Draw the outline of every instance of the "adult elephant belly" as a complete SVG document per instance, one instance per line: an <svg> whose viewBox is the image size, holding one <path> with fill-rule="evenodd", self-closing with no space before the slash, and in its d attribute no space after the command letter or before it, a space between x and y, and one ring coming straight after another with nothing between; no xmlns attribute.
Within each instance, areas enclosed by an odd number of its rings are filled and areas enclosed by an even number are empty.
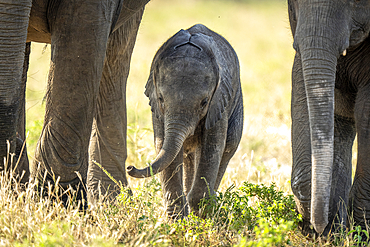
<svg viewBox="0 0 370 247"><path fill-rule="evenodd" d="M27 38L27 42L31 42L31 41L35 42L46 43L50 44L51 42L51 37L49 25L48 20L48 2L50 1L44 0L33 0L32 5L30 16L29 23ZM56 4L54 3L50 5L53 10L56 6ZM54 2L58 2L56 1L51 1Z"/></svg>
<svg viewBox="0 0 370 247"><path fill-rule="evenodd" d="M56 0L33 0L29 22L28 33L27 38L27 42L35 42L46 43L50 44L51 42L50 24L55 17L60 1ZM118 0L117 3L117 7L115 12L111 21L112 26L111 31L116 31L120 27L141 9L150 1L148 0Z"/></svg>

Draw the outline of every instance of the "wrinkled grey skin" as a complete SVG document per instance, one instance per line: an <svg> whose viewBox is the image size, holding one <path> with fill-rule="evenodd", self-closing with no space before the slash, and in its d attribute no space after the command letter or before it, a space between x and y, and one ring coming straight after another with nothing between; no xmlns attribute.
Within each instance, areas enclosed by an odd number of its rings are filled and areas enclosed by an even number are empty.
<svg viewBox="0 0 370 247"><path fill-rule="evenodd" d="M332 226L344 226L347 222L347 204L357 225L365 226L364 218L370 221L370 120L370 40L369 36L370 26L370 0L355 0L288 0L290 25L294 39L294 47L297 52L295 58L292 73L292 136L293 166L291 183L299 211L303 216L303 231L307 233L311 222L316 232L327 234ZM355 178L352 185L351 181L351 165L352 147L356 132L358 137L358 158Z"/></svg>
<svg viewBox="0 0 370 247"><path fill-rule="evenodd" d="M27 171L23 181L28 181L29 174L36 178L43 177L44 171L48 171L47 180L60 177L60 183L65 189L68 185L77 186L80 180L76 172L80 173L83 180L94 195L98 194L98 184L102 185L102 192L114 183L90 160L97 160L117 181L121 181L123 185L127 185L125 170L126 148L126 99L125 90L131 56L144 6L150 0L116 0L112 1L90 0L83 1L71 0L66 1L46 0L0 0L0 158L6 157L6 140L10 141L10 152L19 154L24 138L24 101L25 75L22 82L22 74L26 75L29 50L25 53L26 42L33 41L51 43L51 65L46 102L46 111L42 133L38 143L35 158L35 163L30 165L29 171L27 158L23 159L16 172Z"/></svg>
<svg viewBox="0 0 370 247"><path fill-rule="evenodd" d="M157 156L150 166L140 170L133 167L128 167L128 174L137 178L149 176L161 172L160 176L168 214L174 218L186 215L188 210L185 206L188 202L191 210L198 212L200 199L210 196L207 189L213 195L218 188L229 161L237 149L242 134L243 122L243 106L238 59L232 47L224 38L199 23L187 30L181 30L167 41L158 51L153 60L145 94L149 97L151 106L154 135Z"/></svg>

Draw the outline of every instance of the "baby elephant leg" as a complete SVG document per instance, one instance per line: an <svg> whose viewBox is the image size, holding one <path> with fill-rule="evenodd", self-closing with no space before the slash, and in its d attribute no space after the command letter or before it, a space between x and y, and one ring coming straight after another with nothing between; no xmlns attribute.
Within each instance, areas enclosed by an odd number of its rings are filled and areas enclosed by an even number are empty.
<svg viewBox="0 0 370 247"><path fill-rule="evenodd" d="M182 165L183 158L183 154L182 149L173 162L160 174L160 178L162 186L162 190L166 207L168 216L173 219L177 219L181 218L187 214L187 210L185 209L186 199L184 195L183 188L183 183L182 179L183 175L183 163Z"/></svg>
<svg viewBox="0 0 370 247"><path fill-rule="evenodd" d="M240 142L243 130L243 104L241 99L239 105L235 108L234 112L229 120L229 123L227 133L226 143L223 155L220 164L219 170L217 176L216 182L214 188L215 192L217 190L220 184L227 167L231 158L232 158L236 151Z"/></svg>
<svg viewBox="0 0 370 247"><path fill-rule="evenodd" d="M173 219L178 219L183 217L187 215L187 211L185 208L186 202L183 190L183 148L181 148L178 154L169 166L165 169L159 174L162 187L162 191L164 199L164 202L168 216ZM163 119L156 117L153 112L152 119L156 151L158 155L163 145L164 137L164 126Z"/></svg>
<svg viewBox="0 0 370 247"><path fill-rule="evenodd" d="M192 187L187 195L187 200L189 204L190 210L196 212L194 213L199 213L199 204L203 198L208 198L213 195L215 195L215 190L214 190L221 160L223 151L225 146L221 144L213 144L211 145L204 145L201 150L198 151L196 155L204 154L200 156L199 163L196 167L193 183ZM211 142L214 143L221 143L219 142Z"/></svg>

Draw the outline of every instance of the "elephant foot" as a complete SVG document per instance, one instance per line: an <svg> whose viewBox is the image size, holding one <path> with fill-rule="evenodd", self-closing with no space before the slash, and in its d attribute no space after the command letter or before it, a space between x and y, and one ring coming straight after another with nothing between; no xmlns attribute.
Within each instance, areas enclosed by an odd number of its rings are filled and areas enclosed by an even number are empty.
<svg viewBox="0 0 370 247"><path fill-rule="evenodd" d="M186 207L183 207L178 205L175 205L167 207L166 212L169 219L175 221L180 220L187 216L186 209Z"/></svg>
<svg viewBox="0 0 370 247"><path fill-rule="evenodd" d="M62 201L64 206L67 207L71 205L74 206L78 206L80 210L86 210L88 206L87 199L87 193L85 185L80 181L81 180L77 178L70 182L64 183L60 183L61 190L60 195Z"/></svg>
<svg viewBox="0 0 370 247"><path fill-rule="evenodd" d="M166 212L169 219L174 220L180 220L187 216L189 212L188 206L186 203L185 196L180 196L180 197L170 203L168 201L164 202L168 205L166 208Z"/></svg>
<svg viewBox="0 0 370 247"><path fill-rule="evenodd" d="M354 239L355 237L355 235L357 235L357 239L361 240L361 242L365 243L365 242L367 243L366 246L370 246L370 245L368 245L370 241L370 237L369 239L364 231L367 231L368 235L370 232L369 230L370 220L368 219L365 220L365 215L363 215L363 218L354 218L353 228L349 229L354 231L352 234L352 239ZM357 212L354 212L354 216L356 213ZM364 246L366 245L362 245L360 246ZM361 213L365 214L364 212Z"/></svg>
<svg viewBox="0 0 370 247"><path fill-rule="evenodd" d="M14 161L14 172L16 176L18 176L20 183L23 185L29 182L30 177L29 162L27 154L27 149L24 141L18 137L16 139L16 153Z"/></svg>
<svg viewBox="0 0 370 247"><path fill-rule="evenodd" d="M210 215L214 212L214 208L217 204L216 194L212 194L211 196L202 196L206 193L195 193L194 194L192 190L188 193L187 199L189 204L190 211L194 213L196 215L202 218L205 218Z"/></svg>
<svg viewBox="0 0 370 247"><path fill-rule="evenodd" d="M18 137L16 139L16 146L15 153L13 154L9 154L7 159L5 163L4 160L0 165L0 171L5 170L9 176L19 182L22 187L23 187L28 183L30 178L29 163L26 146L23 140Z"/></svg>
<svg viewBox="0 0 370 247"><path fill-rule="evenodd" d="M303 235L308 238L310 239L317 238L318 236L317 232L314 229L309 220L303 219L298 224L298 228L299 228L302 234Z"/></svg>
<svg viewBox="0 0 370 247"><path fill-rule="evenodd" d="M88 193L88 199L89 203L96 203L100 201L107 201L112 202L123 193L130 197L130 196L134 195L129 187L122 187L113 183L108 184L101 181L102 180L97 180L93 182L92 181L88 181L87 187Z"/></svg>
<svg viewBox="0 0 370 247"><path fill-rule="evenodd" d="M370 225L370 206L368 185L369 185L368 179L365 175L360 176L356 174L351 190L351 194L350 198L349 209L351 217L350 220L354 225L353 229L356 230L354 233L360 235L362 240L368 242L370 241L367 237L362 231L366 231L370 233L369 227ZM359 167L359 165L356 166Z"/></svg>
<svg viewBox="0 0 370 247"><path fill-rule="evenodd" d="M88 168L87 179L88 201L94 203L101 201L107 200L111 202L113 201L122 193L128 194L128 196L132 196L132 192L129 187L126 179L125 174L120 174L117 172L113 174L108 173L105 168L99 166L91 161Z"/></svg>
<svg viewBox="0 0 370 247"><path fill-rule="evenodd" d="M61 202L66 208L70 206L77 207L83 211L87 209L87 194L85 184L79 177L67 182L61 182L50 174L50 173L43 169L38 168L36 172L31 174L31 182L35 183L35 187L37 191L42 197L50 199L57 202ZM45 171L44 172L44 176L41 177L41 170Z"/></svg>

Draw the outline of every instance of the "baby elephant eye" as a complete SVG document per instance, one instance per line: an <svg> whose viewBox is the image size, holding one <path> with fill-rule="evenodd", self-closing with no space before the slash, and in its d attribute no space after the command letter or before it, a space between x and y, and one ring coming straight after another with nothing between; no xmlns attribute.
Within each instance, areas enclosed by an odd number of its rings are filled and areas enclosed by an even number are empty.
<svg viewBox="0 0 370 247"><path fill-rule="evenodd" d="M208 102L208 98L204 98L206 99L203 99L200 106L201 106L201 109L203 109L207 106Z"/></svg>
<svg viewBox="0 0 370 247"><path fill-rule="evenodd" d="M160 103L164 103L162 102L164 101L162 96L159 96L158 101L159 99Z"/></svg>

